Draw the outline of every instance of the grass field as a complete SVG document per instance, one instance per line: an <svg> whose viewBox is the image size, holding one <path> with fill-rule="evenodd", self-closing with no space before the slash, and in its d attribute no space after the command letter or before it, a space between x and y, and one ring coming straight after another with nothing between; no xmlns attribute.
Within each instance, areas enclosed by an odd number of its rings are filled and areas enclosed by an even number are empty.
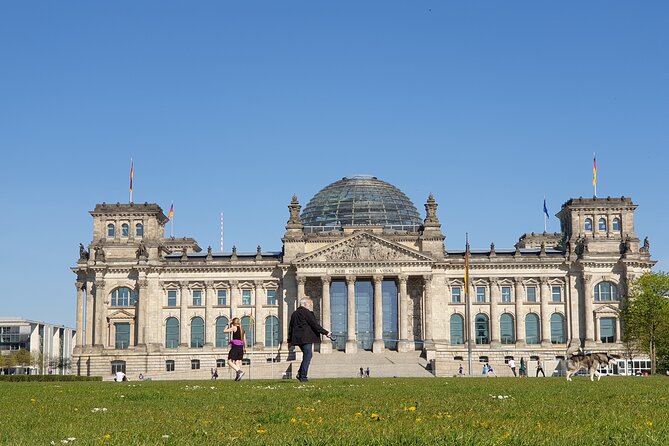
<svg viewBox="0 0 669 446"><path fill-rule="evenodd" d="M594 384L586 378L576 378L569 384L564 378L528 379L497 378L427 379L333 379L315 380L302 384L296 381L232 381L11 383L0 382L0 445L99 444L117 445L134 444L160 445L219 444L406 444L519 445L557 444L572 445L665 445L669 443L669 378L658 378L606 377Z"/></svg>

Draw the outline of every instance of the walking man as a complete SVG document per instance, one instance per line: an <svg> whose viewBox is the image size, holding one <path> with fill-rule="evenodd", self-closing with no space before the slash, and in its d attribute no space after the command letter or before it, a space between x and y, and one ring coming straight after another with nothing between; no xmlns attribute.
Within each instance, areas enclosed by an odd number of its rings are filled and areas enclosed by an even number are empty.
<svg viewBox="0 0 669 446"><path fill-rule="evenodd" d="M322 342L320 336L322 334L332 339L331 334L317 323L313 310L313 301L308 298L302 298L299 302L299 307L292 313L288 329L288 345L298 346L303 354L302 361L297 374L297 379L301 382L307 382L309 365L313 355L313 344Z"/></svg>
<svg viewBox="0 0 669 446"><path fill-rule="evenodd" d="M543 365L540 359L538 357L537 361L536 376L537 378L540 372L544 378L545 376L545 374L543 369Z"/></svg>
<svg viewBox="0 0 669 446"><path fill-rule="evenodd" d="M515 362L513 358L512 358L508 360L508 365L511 369L514 376L515 377L517 377L516 370L516 366Z"/></svg>

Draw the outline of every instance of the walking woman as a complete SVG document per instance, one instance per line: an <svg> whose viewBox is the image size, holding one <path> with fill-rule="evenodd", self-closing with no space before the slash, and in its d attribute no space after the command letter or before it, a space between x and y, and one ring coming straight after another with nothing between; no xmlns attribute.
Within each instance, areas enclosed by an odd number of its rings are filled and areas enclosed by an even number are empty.
<svg viewBox="0 0 669 446"><path fill-rule="evenodd" d="M241 326L239 318L233 318L231 322L223 331L227 333L232 333L230 344L231 348L228 354L228 366L235 371L235 381L239 381L243 377L244 373L241 369L241 364L246 348L245 349L246 343L244 328Z"/></svg>

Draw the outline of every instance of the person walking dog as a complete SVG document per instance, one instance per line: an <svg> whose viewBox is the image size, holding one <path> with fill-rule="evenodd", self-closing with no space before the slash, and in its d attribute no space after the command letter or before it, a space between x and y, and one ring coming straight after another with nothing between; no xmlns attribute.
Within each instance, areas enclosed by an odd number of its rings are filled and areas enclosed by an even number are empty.
<svg viewBox="0 0 669 446"><path fill-rule="evenodd" d="M313 344L321 342L320 334L324 335L333 340L332 335L317 323L313 310L313 301L308 298L302 298L299 302L299 307L292 313L288 329L288 346L298 346L304 355L297 374L297 379L301 382L307 382L309 365L313 355Z"/></svg>

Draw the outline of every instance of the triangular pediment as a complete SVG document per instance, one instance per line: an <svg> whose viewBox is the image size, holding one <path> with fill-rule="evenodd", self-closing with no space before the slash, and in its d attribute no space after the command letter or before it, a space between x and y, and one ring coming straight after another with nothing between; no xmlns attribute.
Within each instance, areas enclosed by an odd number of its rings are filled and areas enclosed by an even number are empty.
<svg viewBox="0 0 669 446"><path fill-rule="evenodd" d="M610 305L607 304L599 307L594 310L594 312L600 316L612 315L616 315L619 313L619 309L614 306Z"/></svg>
<svg viewBox="0 0 669 446"><path fill-rule="evenodd" d="M116 320L130 319L134 319L135 318L134 314L126 310L119 310L109 315L109 319Z"/></svg>
<svg viewBox="0 0 669 446"><path fill-rule="evenodd" d="M383 262L434 262L432 258L419 252L373 234L365 232L358 232L344 239L310 253L295 262L296 264L317 263L322 263Z"/></svg>

